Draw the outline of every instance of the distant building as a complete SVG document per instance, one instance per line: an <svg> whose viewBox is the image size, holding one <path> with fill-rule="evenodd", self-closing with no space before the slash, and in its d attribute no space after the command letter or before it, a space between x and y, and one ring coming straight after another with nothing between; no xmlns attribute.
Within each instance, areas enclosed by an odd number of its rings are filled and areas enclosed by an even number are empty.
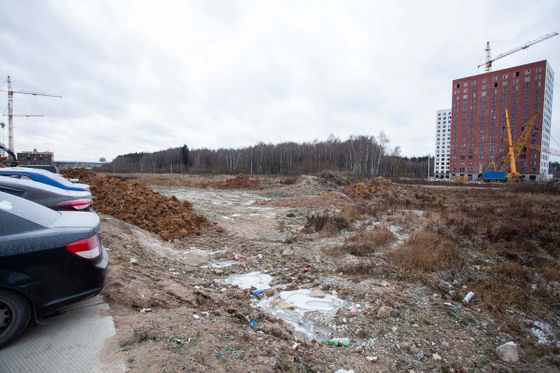
<svg viewBox="0 0 560 373"><path fill-rule="evenodd" d="M553 89L554 74L546 60L536 62L458 79L452 81L452 113L450 165L450 174L476 179L482 171L492 167L494 161L498 166L504 159L508 148L505 109L508 108L513 138L515 142L525 129L525 124L535 111L539 114L527 143L533 146L525 148L517 160L518 171L527 178L532 179L543 177L549 173L549 157L547 153L550 144Z"/></svg>
<svg viewBox="0 0 560 373"><path fill-rule="evenodd" d="M436 111L436 140L435 149L434 172L434 176L439 179L449 179L449 166L451 123L451 109L445 109Z"/></svg>
<svg viewBox="0 0 560 373"><path fill-rule="evenodd" d="M49 165L53 164L54 160L54 154L48 151L42 152L37 151L37 148L32 151L25 151L17 153L17 159L20 164L25 165L29 165L33 164L38 165Z"/></svg>

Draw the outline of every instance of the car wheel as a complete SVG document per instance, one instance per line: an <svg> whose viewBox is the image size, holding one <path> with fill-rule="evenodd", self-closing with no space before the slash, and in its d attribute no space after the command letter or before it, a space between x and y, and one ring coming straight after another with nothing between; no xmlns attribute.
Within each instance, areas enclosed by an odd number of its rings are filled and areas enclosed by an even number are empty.
<svg viewBox="0 0 560 373"><path fill-rule="evenodd" d="M0 289L0 349L5 346L21 334L25 329L31 317L31 309L27 300L22 296L14 292Z"/></svg>

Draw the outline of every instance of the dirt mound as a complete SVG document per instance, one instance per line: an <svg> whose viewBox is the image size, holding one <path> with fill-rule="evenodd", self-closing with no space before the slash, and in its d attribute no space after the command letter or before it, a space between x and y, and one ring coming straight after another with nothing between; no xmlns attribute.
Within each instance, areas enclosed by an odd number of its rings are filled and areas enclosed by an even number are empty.
<svg viewBox="0 0 560 373"><path fill-rule="evenodd" d="M254 179L249 178L245 175L238 175L233 178L217 184L216 187L224 189L260 189L261 187L260 182Z"/></svg>
<svg viewBox="0 0 560 373"><path fill-rule="evenodd" d="M152 190L143 184L136 182L127 182L111 177L96 175L92 170L78 169L73 169L62 172L66 178L77 178L82 182L90 185L94 199L94 207L96 211L110 215L158 234L163 238L167 240L198 233L202 228L211 225L206 218L193 212L191 203L187 201L181 201L174 197L169 198Z"/></svg>
<svg viewBox="0 0 560 373"><path fill-rule="evenodd" d="M335 191L313 196L290 197L264 201L258 204L279 207L302 208L330 208L328 207L340 208L352 202L350 198L344 194L339 192Z"/></svg>

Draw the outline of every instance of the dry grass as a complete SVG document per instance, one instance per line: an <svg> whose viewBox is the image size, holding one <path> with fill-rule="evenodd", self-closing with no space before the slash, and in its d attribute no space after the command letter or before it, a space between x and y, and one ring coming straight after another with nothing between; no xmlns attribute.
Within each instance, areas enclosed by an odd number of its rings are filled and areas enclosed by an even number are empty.
<svg viewBox="0 0 560 373"><path fill-rule="evenodd" d="M398 249L388 254L388 257L392 265L403 271L410 272L431 272L449 269L460 266L463 262L456 244L450 240L428 231L422 231L415 234L411 237Z"/></svg>
<svg viewBox="0 0 560 373"><path fill-rule="evenodd" d="M349 221L342 216L336 215L331 214L327 212L323 212L319 213L313 214L307 216L307 220L304 229L308 232L319 232L321 236L330 236L335 234L349 227Z"/></svg>
<svg viewBox="0 0 560 373"><path fill-rule="evenodd" d="M395 236L390 230L385 227L383 227L370 230L361 230L346 239L344 244L333 248L328 251L332 255L341 255L345 253L357 256L367 256L374 253L377 249L385 247L395 240Z"/></svg>

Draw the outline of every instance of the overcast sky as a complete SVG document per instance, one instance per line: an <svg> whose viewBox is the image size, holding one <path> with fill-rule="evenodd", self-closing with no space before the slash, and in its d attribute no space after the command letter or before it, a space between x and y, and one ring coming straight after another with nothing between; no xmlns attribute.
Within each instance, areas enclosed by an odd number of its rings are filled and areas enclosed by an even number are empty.
<svg viewBox="0 0 560 373"><path fill-rule="evenodd" d="M63 99L18 95L14 98L15 114L44 114L45 118L15 118L15 150L52 150L57 160L95 160L129 152L150 151L187 144L191 148L241 147L263 142L324 140L331 134L342 139L352 135L375 135L384 130L394 146L400 146L404 155L423 155L434 152L434 120L436 110L451 107L451 80L477 73L487 39L492 41L494 55L558 29L560 18L560 1L298 1L66 1L0 0L0 81L10 74L15 89L60 93ZM556 74L552 128L555 140L560 141L560 35L494 63L494 70L547 58ZM0 108L7 113L7 94L1 91ZM560 150L560 142L550 144Z"/></svg>

